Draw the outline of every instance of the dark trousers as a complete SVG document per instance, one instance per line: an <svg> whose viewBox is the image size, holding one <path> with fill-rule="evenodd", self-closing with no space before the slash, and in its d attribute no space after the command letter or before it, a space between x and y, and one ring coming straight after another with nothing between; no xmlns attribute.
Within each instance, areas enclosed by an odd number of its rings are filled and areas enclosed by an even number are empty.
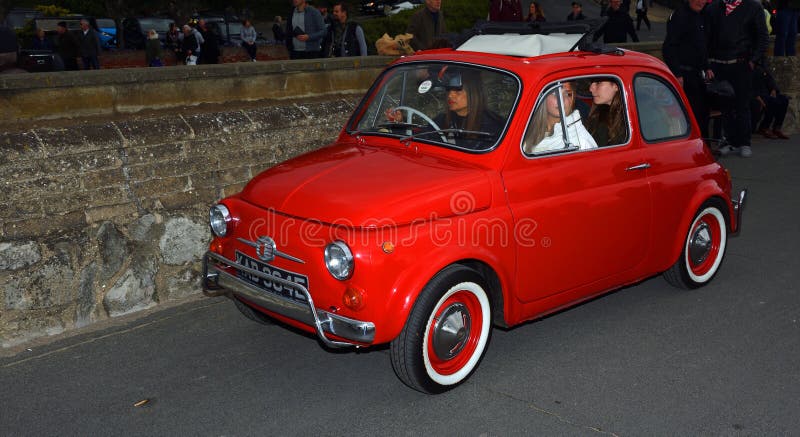
<svg viewBox="0 0 800 437"><path fill-rule="evenodd" d="M784 121L787 112L789 101L788 97L778 93L775 97L770 96L772 95L760 96L767 106L764 109L764 116L759 126L759 129L771 129L780 130Z"/></svg>
<svg viewBox="0 0 800 437"><path fill-rule="evenodd" d="M709 138L709 105L707 100L705 83L697 70L686 71L683 75L683 88L690 105L696 121L700 127L702 138Z"/></svg>
<svg viewBox="0 0 800 437"><path fill-rule="evenodd" d="M85 70L94 69L100 69L98 57L96 56L83 56L82 59L83 66Z"/></svg>
<svg viewBox="0 0 800 437"><path fill-rule="evenodd" d="M774 27L775 35L774 56L794 56L796 53L796 42L798 31L798 9L784 8L778 10L776 13Z"/></svg>
<svg viewBox="0 0 800 437"><path fill-rule="evenodd" d="M250 58L251 59L256 59L257 47L255 43L254 44L250 44L242 43L242 45Z"/></svg>
<svg viewBox="0 0 800 437"><path fill-rule="evenodd" d="M642 20L643 21L644 21L649 31L650 29L651 31L651 24L648 17L647 16L647 11L645 10L637 10L636 12L637 18L637 22L636 31L640 30Z"/></svg>
<svg viewBox="0 0 800 437"><path fill-rule="evenodd" d="M711 66L717 79L730 82L735 92L735 96L733 100L733 105L727 105L721 108L723 115L723 127L728 141L733 147L751 146L751 131L752 127L750 107L752 88L752 72L748 62L739 62L731 64L712 63Z"/></svg>

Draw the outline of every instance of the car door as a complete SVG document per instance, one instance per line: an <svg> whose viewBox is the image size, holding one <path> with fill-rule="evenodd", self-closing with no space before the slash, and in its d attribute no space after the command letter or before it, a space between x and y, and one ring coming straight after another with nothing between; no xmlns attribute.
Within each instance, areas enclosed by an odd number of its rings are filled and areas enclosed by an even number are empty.
<svg viewBox="0 0 800 437"><path fill-rule="evenodd" d="M629 91L619 76L610 74L602 78L618 82L624 108L626 138L621 144L609 145L587 150L566 150L537 155L524 153L524 146L511 153L503 172L508 204L514 217L517 260L516 290L519 301L530 302L584 286L587 295L593 293L592 284L602 289L603 280L629 272L640 263L648 250L651 215L651 201L643 150L639 142L631 139ZM597 77L578 78L581 83L588 83Z"/></svg>

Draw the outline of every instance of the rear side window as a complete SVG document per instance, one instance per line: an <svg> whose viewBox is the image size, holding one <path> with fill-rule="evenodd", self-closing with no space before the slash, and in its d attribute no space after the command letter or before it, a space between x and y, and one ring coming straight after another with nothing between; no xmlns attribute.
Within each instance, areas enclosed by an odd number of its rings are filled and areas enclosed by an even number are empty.
<svg viewBox="0 0 800 437"><path fill-rule="evenodd" d="M634 90L641 134L644 140L648 142L654 142L687 136L689 132L690 126L686 112L675 90L668 84L652 76L640 75L634 79Z"/></svg>

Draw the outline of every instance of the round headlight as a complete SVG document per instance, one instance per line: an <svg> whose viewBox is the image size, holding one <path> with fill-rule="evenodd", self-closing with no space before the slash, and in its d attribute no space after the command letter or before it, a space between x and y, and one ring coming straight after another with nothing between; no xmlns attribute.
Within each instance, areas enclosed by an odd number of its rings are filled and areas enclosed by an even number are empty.
<svg viewBox="0 0 800 437"><path fill-rule="evenodd" d="M216 204L210 210L209 217L209 221L212 232L217 236L222 237L226 235L228 222L230 221L230 214L228 209L223 204Z"/></svg>
<svg viewBox="0 0 800 437"><path fill-rule="evenodd" d="M342 241L336 241L327 245L324 253L325 263L328 270L332 276L339 280L346 280L352 275L354 264L354 259L352 253L347 245Z"/></svg>

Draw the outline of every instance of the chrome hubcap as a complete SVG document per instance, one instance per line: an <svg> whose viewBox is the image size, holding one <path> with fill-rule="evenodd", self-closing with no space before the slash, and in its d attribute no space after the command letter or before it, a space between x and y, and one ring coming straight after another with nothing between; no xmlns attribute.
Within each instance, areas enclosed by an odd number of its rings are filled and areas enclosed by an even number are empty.
<svg viewBox="0 0 800 437"><path fill-rule="evenodd" d="M712 240L710 228L707 223L701 223L697 228L692 236L691 240L689 242L689 257L691 262L695 265L699 265L705 261L712 249Z"/></svg>
<svg viewBox="0 0 800 437"><path fill-rule="evenodd" d="M440 360L449 360L456 356L465 346L469 337L471 322L469 312L465 305L459 303L455 303L447 308L436 321L432 340L434 352Z"/></svg>

